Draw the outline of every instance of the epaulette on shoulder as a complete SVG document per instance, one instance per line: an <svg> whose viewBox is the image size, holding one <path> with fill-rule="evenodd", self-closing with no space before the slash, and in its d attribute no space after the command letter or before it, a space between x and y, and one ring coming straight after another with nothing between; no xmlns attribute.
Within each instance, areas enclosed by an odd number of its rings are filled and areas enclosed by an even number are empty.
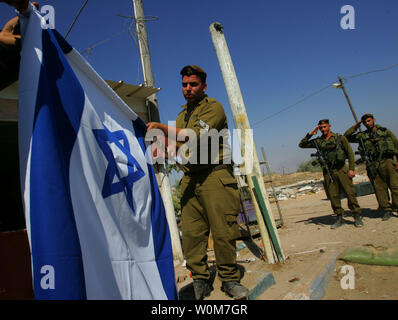
<svg viewBox="0 0 398 320"><path fill-rule="evenodd" d="M215 99L210 97L206 97L205 99L207 103L212 104L217 103L219 102Z"/></svg>

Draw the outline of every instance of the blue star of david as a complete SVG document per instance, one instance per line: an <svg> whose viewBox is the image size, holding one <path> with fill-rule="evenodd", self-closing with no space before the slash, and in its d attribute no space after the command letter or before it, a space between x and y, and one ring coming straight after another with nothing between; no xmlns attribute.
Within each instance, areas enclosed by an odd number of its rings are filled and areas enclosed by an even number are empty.
<svg viewBox="0 0 398 320"><path fill-rule="evenodd" d="M132 192L133 184L146 175L137 161L130 152L130 147L125 133L121 130L112 132L104 126L104 130L100 129L94 129L93 132L97 141L108 162L108 166L106 170L104 182L102 190L102 195L104 199L112 195L124 192L129 205L134 212L134 208ZM124 177L121 177L115 157L110 146L113 142L123 153L127 158L128 175ZM113 182L117 176L116 182Z"/></svg>

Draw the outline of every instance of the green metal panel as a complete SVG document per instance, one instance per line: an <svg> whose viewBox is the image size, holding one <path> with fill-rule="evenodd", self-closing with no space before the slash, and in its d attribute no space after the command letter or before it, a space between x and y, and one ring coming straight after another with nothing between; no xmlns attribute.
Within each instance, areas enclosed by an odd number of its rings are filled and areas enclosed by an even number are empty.
<svg viewBox="0 0 398 320"><path fill-rule="evenodd" d="M252 176L252 180L255 188L254 187L254 192L256 195L256 197L263 215L272 243L274 247L279 260L279 261L283 261L285 260L276 234L274 229L266 206L259 186L258 181L256 176Z"/></svg>
<svg viewBox="0 0 398 320"><path fill-rule="evenodd" d="M360 182L362 183L354 184L354 187L356 192L356 196L358 197L367 195L374 194L374 190L372 185L371 182ZM346 198L346 196L344 192L343 191L340 195L341 200L342 199Z"/></svg>

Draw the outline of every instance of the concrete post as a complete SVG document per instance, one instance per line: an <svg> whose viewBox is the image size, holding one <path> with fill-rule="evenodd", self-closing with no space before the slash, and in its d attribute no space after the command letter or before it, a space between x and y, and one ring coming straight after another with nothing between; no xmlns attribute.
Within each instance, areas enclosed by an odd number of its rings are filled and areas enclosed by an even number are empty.
<svg viewBox="0 0 398 320"><path fill-rule="evenodd" d="M258 158L253 139L251 128L248 119L240 88L232 61L223 31L223 26L216 22L210 25L210 32L215 49L226 88L227 93L234 120L235 128L242 130L243 136L240 141L242 152L242 157L245 162L245 173L252 197L258 223L267 259L270 264L275 263L276 255L272 247L272 243L259 207L253 193L254 187L251 177L256 176L258 181L262 181L259 184L267 209L270 215L271 225L267 228L274 228L279 244L280 242L268 197L264 183Z"/></svg>

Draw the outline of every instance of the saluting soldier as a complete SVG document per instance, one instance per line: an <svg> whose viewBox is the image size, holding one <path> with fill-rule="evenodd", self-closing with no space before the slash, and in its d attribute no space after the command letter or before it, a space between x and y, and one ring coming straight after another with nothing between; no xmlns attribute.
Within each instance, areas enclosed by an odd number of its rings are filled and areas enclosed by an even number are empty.
<svg viewBox="0 0 398 320"><path fill-rule="evenodd" d="M207 248L210 229L213 237L218 276L222 282L221 290L234 299L247 298L249 290L240 284L241 274L236 262L236 240L241 237L237 222L237 217L240 210L240 198L236 179L233 174L233 168L231 164L231 153L224 150L228 150L229 142L220 138L216 157L212 157L211 152L207 149L210 144L206 140L210 131L219 132L227 129L227 119L222 105L214 99L207 96L205 92L207 88L206 81L206 72L198 66L190 65L183 68L180 73L182 77L182 92L187 103L182 106L182 110L176 119L176 128L164 124L151 122L147 124L148 130L161 129L169 139L173 136L187 137L191 135L196 139L198 148L196 157L188 158L188 162L182 167L184 174L181 182L182 232L182 244L187 268L192 272L193 284L196 299L200 300L210 295L213 288L210 282L210 274L207 261ZM204 151L208 152L208 157L199 157ZM202 160L202 163L196 163L196 160Z"/></svg>
<svg viewBox="0 0 398 320"><path fill-rule="evenodd" d="M345 136L331 132L331 126L328 119L323 119L319 121L317 126L300 141L299 148L316 148L316 144L323 155L325 162L323 168L325 190L331 202L332 209L337 216L336 222L332 225L332 229L336 229L344 224L343 214L344 210L341 205L341 201L340 194L342 189L347 196L348 206L354 217L356 227L362 227L363 223L360 215L361 210L356 197L356 193L353 184L352 179L355 175L355 161L352 149ZM323 134L319 137L311 139L319 130ZM348 159L348 168L345 160Z"/></svg>
<svg viewBox="0 0 398 320"><path fill-rule="evenodd" d="M398 141L395 135L390 130L375 123L376 120L372 114L366 113L361 118L359 122L347 130L344 134L350 142L357 143L361 137L371 159L371 164L376 170L376 175L374 179L374 187L377 200L380 207L384 212L382 220L388 220L393 216L392 211L398 209L398 164L397 160L398 152ZM355 133L360 128L361 123L365 125L366 131ZM388 188L390 189L392 197L392 204L390 201Z"/></svg>

